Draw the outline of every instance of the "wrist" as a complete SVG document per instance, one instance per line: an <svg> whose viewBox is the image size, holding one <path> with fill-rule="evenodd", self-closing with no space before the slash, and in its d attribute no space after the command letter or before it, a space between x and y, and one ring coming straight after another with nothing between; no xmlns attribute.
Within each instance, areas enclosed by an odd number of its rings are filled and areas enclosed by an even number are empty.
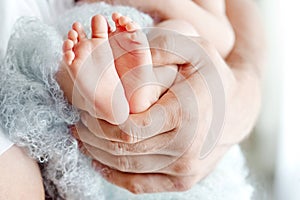
<svg viewBox="0 0 300 200"><path fill-rule="evenodd" d="M255 125L257 118L259 114L261 101L261 91L260 78L255 72L248 70L232 69L235 79L235 81L232 87L228 93L227 102L226 122L224 127L223 132L222 138L220 142L224 145L231 145L239 143L243 140L249 136L252 130Z"/></svg>

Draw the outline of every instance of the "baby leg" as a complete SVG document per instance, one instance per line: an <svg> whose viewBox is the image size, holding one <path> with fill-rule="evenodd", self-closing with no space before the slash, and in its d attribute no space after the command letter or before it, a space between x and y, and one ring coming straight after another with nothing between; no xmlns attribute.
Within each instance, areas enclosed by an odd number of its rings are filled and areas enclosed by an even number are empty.
<svg viewBox="0 0 300 200"><path fill-rule="evenodd" d="M34 200L45 199L42 178L40 170L36 162L30 158L22 149L16 146L13 146L3 154L0 157L0 199L29 199Z"/></svg>

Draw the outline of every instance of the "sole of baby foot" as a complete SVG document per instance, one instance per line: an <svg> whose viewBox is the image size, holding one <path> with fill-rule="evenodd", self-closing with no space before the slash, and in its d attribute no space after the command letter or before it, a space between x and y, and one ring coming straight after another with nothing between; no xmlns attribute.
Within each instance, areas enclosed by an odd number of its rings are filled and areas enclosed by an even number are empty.
<svg viewBox="0 0 300 200"><path fill-rule="evenodd" d="M95 15L91 21L91 27L92 31L91 38L88 38L81 24L77 22L74 23L68 34L68 39L63 43L64 61L68 65L68 70L74 82L74 86L78 89L80 93L86 100L85 110L89 112L92 116L103 119L111 123L116 124L122 123L127 119L129 111L128 105L124 91L117 72L115 68L113 54L108 39L108 25L106 19L100 15Z"/></svg>
<svg viewBox="0 0 300 200"><path fill-rule="evenodd" d="M115 59L115 65L118 73L123 85L129 105L131 113L137 113L142 112L149 108L159 98L160 92L160 88L157 84L157 81L153 69L151 54L147 37L145 33L141 30L140 26L129 18L118 13L114 13L112 17L117 29L109 35L109 39Z"/></svg>

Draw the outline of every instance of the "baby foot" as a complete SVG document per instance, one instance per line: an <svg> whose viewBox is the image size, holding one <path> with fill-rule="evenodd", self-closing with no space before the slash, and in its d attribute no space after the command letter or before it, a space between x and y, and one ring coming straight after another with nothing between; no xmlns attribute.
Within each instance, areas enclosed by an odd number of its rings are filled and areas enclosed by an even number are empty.
<svg viewBox="0 0 300 200"><path fill-rule="evenodd" d="M85 110L97 118L105 119L111 123L118 124L123 122L127 119L129 111L128 105L123 88L115 68L113 55L108 40L108 27L106 19L102 15L97 15L93 17L91 22L92 34L90 39L87 37L82 25L78 22L74 23L68 34L68 39L63 43L64 61L68 66L68 70L74 82L74 86L78 89L81 95L85 100Z"/></svg>
<svg viewBox="0 0 300 200"><path fill-rule="evenodd" d="M151 54L147 38L145 34L141 31L139 26L129 18L118 13L114 13L112 16L116 26L116 31L115 31L109 35L109 39L115 60L115 65L122 82L129 105L131 113L136 113L144 111L150 107L154 103L158 100L160 93L160 88L158 85L153 69Z"/></svg>

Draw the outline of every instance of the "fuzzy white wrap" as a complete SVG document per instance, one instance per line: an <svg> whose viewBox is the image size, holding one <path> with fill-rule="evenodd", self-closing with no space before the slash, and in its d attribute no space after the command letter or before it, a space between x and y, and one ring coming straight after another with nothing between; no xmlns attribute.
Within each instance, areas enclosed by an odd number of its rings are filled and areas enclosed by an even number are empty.
<svg viewBox="0 0 300 200"><path fill-rule="evenodd" d="M192 188L190 191L178 193L169 193L134 195L124 190L106 182L92 169L90 160L79 152L76 140L70 134L68 126L76 123L79 119L78 111L66 102L58 84L55 79L55 75L58 70L62 55L61 48L64 37L74 21L79 21L84 25L86 30L90 30L90 18L96 14L101 14L110 19L111 13L117 11L132 18L142 26L152 25L152 18L132 8L120 6L112 6L102 3L97 3L73 8L60 17L53 25L44 23L34 18L21 18L14 27L14 31L10 39L5 59L1 62L0 97L0 123L10 139L18 145L26 148L30 156L37 160L41 166L47 193L54 199L81 199L85 200L106 199L118 200L122 199L151 199L155 200L180 199L199 200L197 199L228 200L251 199L253 188L246 181L247 171L242 153L237 146L233 147L218 165L212 174ZM109 23L113 26L111 19Z"/></svg>

